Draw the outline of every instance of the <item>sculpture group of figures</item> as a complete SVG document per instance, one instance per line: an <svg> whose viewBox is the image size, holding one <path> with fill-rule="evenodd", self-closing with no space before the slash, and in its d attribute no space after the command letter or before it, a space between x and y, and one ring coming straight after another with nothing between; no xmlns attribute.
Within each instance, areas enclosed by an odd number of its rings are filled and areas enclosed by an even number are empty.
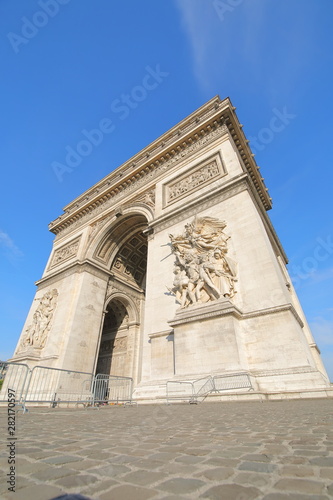
<svg viewBox="0 0 333 500"><path fill-rule="evenodd" d="M41 348L45 346L46 340L51 326L51 322L56 305L58 293L56 289L50 291L45 293L41 299L39 299L39 303L33 317L32 324L28 326L22 341L22 347L28 347L32 346Z"/></svg>
<svg viewBox="0 0 333 500"><path fill-rule="evenodd" d="M175 294L182 308L198 303L203 303L223 298L231 298L235 295L236 263L227 256L228 248L227 242L230 237L224 233L226 222L210 217L196 217L193 222L185 225L185 229L182 235L178 236L169 235L171 240L172 250L176 257L173 287L170 291Z"/></svg>

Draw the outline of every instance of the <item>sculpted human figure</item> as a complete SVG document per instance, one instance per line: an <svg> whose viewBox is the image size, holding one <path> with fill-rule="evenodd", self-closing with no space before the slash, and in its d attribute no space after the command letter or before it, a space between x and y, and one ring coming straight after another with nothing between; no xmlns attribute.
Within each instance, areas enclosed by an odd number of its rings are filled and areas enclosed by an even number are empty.
<svg viewBox="0 0 333 500"><path fill-rule="evenodd" d="M174 277L172 293L175 293L177 299L180 303L182 308L184 308L186 303L187 297L187 290L189 282L189 280L186 274L185 270L182 270L181 267L176 265L174 271L175 279Z"/></svg>
<svg viewBox="0 0 333 500"><path fill-rule="evenodd" d="M222 297L231 297L235 294L234 285L235 276L232 269L231 269L226 257L220 249L216 249L213 254L213 255L209 261L203 264L203 266L206 271L206 276L209 281L207 282L208 286L212 289L217 298Z"/></svg>
<svg viewBox="0 0 333 500"><path fill-rule="evenodd" d="M22 342L22 346L27 346L44 347L48 333L51 327L51 322L56 304L56 300L58 293L56 289L46 292L40 300L37 308L33 316L32 324L27 328L25 337Z"/></svg>
<svg viewBox="0 0 333 500"><path fill-rule="evenodd" d="M231 238L223 231L226 226L226 222L208 216L206 217L195 217L194 221L186 224L183 233L178 236L170 235L172 250L176 257L176 263L174 289L182 307L218 299L222 297L231 298L235 295L236 263L226 255L228 251L227 241ZM185 276L188 281L184 280Z"/></svg>

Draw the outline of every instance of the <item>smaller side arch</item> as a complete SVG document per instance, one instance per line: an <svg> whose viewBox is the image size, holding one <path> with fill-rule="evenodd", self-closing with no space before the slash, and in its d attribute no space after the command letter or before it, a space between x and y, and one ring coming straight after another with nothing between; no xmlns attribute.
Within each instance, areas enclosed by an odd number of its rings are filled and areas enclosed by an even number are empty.
<svg viewBox="0 0 333 500"><path fill-rule="evenodd" d="M129 323L138 325L140 322L139 318L140 318L139 310L134 300L129 296L123 292L118 291L114 291L107 295L105 302L104 312L107 313L109 305L114 301L118 301L125 307L128 313L129 319Z"/></svg>

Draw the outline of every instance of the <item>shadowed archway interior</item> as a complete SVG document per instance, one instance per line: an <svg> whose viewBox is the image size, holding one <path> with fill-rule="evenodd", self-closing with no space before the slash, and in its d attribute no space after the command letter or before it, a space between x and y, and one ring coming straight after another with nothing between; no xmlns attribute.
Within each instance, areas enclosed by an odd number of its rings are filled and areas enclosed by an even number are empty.
<svg viewBox="0 0 333 500"><path fill-rule="evenodd" d="M104 319L98 358L96 369L96 373L101 373L120 376L133 376L133 372L138 342L138 325L132 316L127 301L122 297L115 297L108 302ZM118 251L111 266L112 276L110 280L110 285L116 288L120 285L126 291L126 295L135 302L139 294L143 300L145 290L147 259L147 236L140 230L128 235Z"/></svg>

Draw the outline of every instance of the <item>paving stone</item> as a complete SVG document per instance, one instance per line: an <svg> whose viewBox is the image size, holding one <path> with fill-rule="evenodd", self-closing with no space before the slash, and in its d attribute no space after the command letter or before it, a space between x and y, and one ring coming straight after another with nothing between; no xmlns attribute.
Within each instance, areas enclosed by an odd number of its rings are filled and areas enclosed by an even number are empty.
<svg viewBox="0 0 333 500"><path fill-rule="evenodd" d="M53 457L42 460L43 462L56 465L59 465L68 463L81 461L82 459L81 457L65 455L61 455L59 456Z"/></svg>
<svg viewBox="0 0 333 500"><path fill-rule="evenodd" d="M206 484L202 480L195 479L176 477L177 478L172 478L168 480L163 483L159 484L158 489L161 490L166 491L170 493L177 494L183 494L192 493L200 488Z"/></svg>
<svg viewBox="0 0 333 500"><path fill-rule="evenodd" d="M252 461L259 462L271 462L271 457L267 456L269 455L259 454L248 454L242 456L242 460L247 461L249 461L254 462Z"/></svg>
<svg viewBox="0 0 333 500"><path fill-rule="evenodd" d="M129 473L122 477L122 481L132 483L143 486L152 484L166 479L167 475L166 473L158 471L145 471L141 470L139 471L134 471Z"/></svg>
<svg viewBox="0 0 333 500"><path fill-rule="evenodd" d="M258 462L243 462L239 465L238 469L240 470L244 470L256 472L267 473L271 473L275 471L277 467L276 465Z"/></svg>
<svg viewBox="0 0 333 500"><path fill-rule="evenodd" d="M320 477L325 478L327 478L333 480L333 468L323 468L321 469L320 470Z"/></svg>
<svg viewBox="0 0 333 500"><path fill-rule="evenodd" d="M97 496L96 495L108 490L113 486L120 485L118 484L120 483L115 480L111 479L107 479L105 480L101 480L99 481L82 488L81 493L85 495L90 496L97 500Z"/></svg>
<svg viewBox="0 0 333 500"><path fill-rule="evenodd" d="M202 471L195 476L199 477L203 476L211 480L220 481L224 480L228 478L234 474L234 469L232 468L223 467L219 467L217 468L213 468Z"/></svg>
<svg viewBox="0 0 333 500"><path fill-rule="evenodd" d="M149 459L144 459L137 461L133 463L133 466L137 468L146 470L155 469L159 467L161 467L161 462L156 460L151 460L148 458Z"/></svg>
<svg viewBox="0 0 333 500"><path fill-rule="evenodd" d="M56 485L64 488L65 489L70 489L75 488L79 490L79 491L84 487L90 485L94 483L99 480L95 476L87 474L76 474L74 475L67 476L61 478L54 483Z"/></svg>
<svg viewBox="0 0 333 500"><path fill-rule="evenodd" d="M184 456L180 456L175 459L175 462L179 462L187 464L196 464L203 461L203 457L199 457L190 455L182 455Z"/></svg>
<svg viewBox="0 0 333 500"><path fill-rule="evenodd" d="M130 472L130 468L124 465L118 464L111 464L106 466L90 469L88 471L89 473L104 477L109 477L113 478L126 473L126 472Z"/></svg>
<svg viewBox="0 0 333 500"><path fill-rule="evenodd" d="M333 457L319 457L311 459L310 458L310 463L314 465L317 465L323 467L333 467Z"/></svg>
<svg viewBox="0 0 333 500"><path fill-rule="evenodd" d="M271 493L267 495L266 495L261 499L264 500L330 500L328 496L324 495L308 495L293 493L289 493L285 494L281 493Z"/></svg>
<svg viewBox="0 0 333 500"><path fill-rule="evenodd" d="M159 452L149 456L149 459L152 460L157 460L163 462L167 462L172 460L176 458L178 454L176 453L163 452Z"/></svg>
<svg viewBox="0 0 333 500"><path fill-rule="evenodd" d="M198 469L197 465L190 465L184 464L177 462L172 462L174 463L164 464L162 468L163 472L170 474L174 474L178 476L182 475L186 476L191 475L198 471Z"/></svg>
<svg viewBox="0 0 333 500"><path fill-rule="evenodd" d="M325 484L317 481L301 479L295 479L289 478L287 479L281 479L273 486L277 489L290 491L294 491L302 493L311 494L319 494L324 492L325 488Z"/></svg>
<svg viewBox="0 0 333 500"><path fill-rule="evenodd" d="M74 462L70 463L70 466L72 470L75 470L86 471L93 468L94 467L101 467L101 462L99 461L87 459L83 459L85 460L81 460L78 462Z"/></svg>
<svg viewBox="0 0 333 500"><path fill-rule="evenodd" d="M109 491L100 495L99 496L99 500L131 500L129 499L138 500L146 500L156 495L157 491L130 485L123 485L115 487Z"/></svg>
<svg viewBox="0 0 333 500"><path fill-rule="evenodd" d="M189 455L200 456L205 456L211 453L211 450L207 449L195 448L188 448L184 450L184 454L185 453Z"/></svg>
<svg viewBox="0 0 333 500"><path fill-rule="evenodd" d="M280 470L280 472L279 472L281 476L304 477L308 477L316 475L315 474L314 469L310 467L306 466L302 466L291 465L287 466L283 466Z"/></svg>
<svg viewBox="0 0 333 500"><path fill-rule="evenodd" d="M266 474L260 474L249 472L241 472L232 478L232 482L235 484L248 484L259 488L264 487L268 485L271 485L272 481L272 477Z"/></svg>
<svg viewBox="0 0 333 500"><path fill-rule="evenodd" d="M232 484L221 485L215 486L211 488L200 496L200 498L206 498L210 500L250 500L258 498L261 494L260 490L254 487L245 487L240 485Z"/></svg>
<svg viewBox="0 0 333 500"><path fill-rule="evenodd" d="M48 466L48 468L37 472L32 474L32 477L45 482L60 478L66 476L71 475L75 473L76 472L71 469L70 469L63 467L56 467Z"/></svg>
<svg viewBox="0 0 333 500"><path fill-rule="evenodd" d="M231 467L237 467L239 463L240 465L241 460L239 459L229 459L218 457L211 457L203 462L203 465L209 465Z"/></svg>
<svg viewBox="0 0 333 500"><path fill-rule="evenodd" d="M53 486L42 484L43 485L38 485L26 487L27 488L20 489L13 494L12 492L8 492L8 494L4 495L3 500L11 499L14 500L49 500L55 497L65 493L61 488Z"/></svg>
<svg viewBox="0 0 333 500"><path fill-rule="evenodd" d="M33 462L24 462L22 461L22 457L20 457L19 460L17 467L19 473L24 475L29 473L36 472L47 469L51 466L50 465L40 462L37 461Z"/></svg>
<svg viewBox="0 0 333 500"><path fill-rule="evenodd" d="M288 454L289 449L288 448L287 446L281 445L275 445L273 444L269 445L268 443L262 451L263 454L273 455L282 454Z"/></svg>

